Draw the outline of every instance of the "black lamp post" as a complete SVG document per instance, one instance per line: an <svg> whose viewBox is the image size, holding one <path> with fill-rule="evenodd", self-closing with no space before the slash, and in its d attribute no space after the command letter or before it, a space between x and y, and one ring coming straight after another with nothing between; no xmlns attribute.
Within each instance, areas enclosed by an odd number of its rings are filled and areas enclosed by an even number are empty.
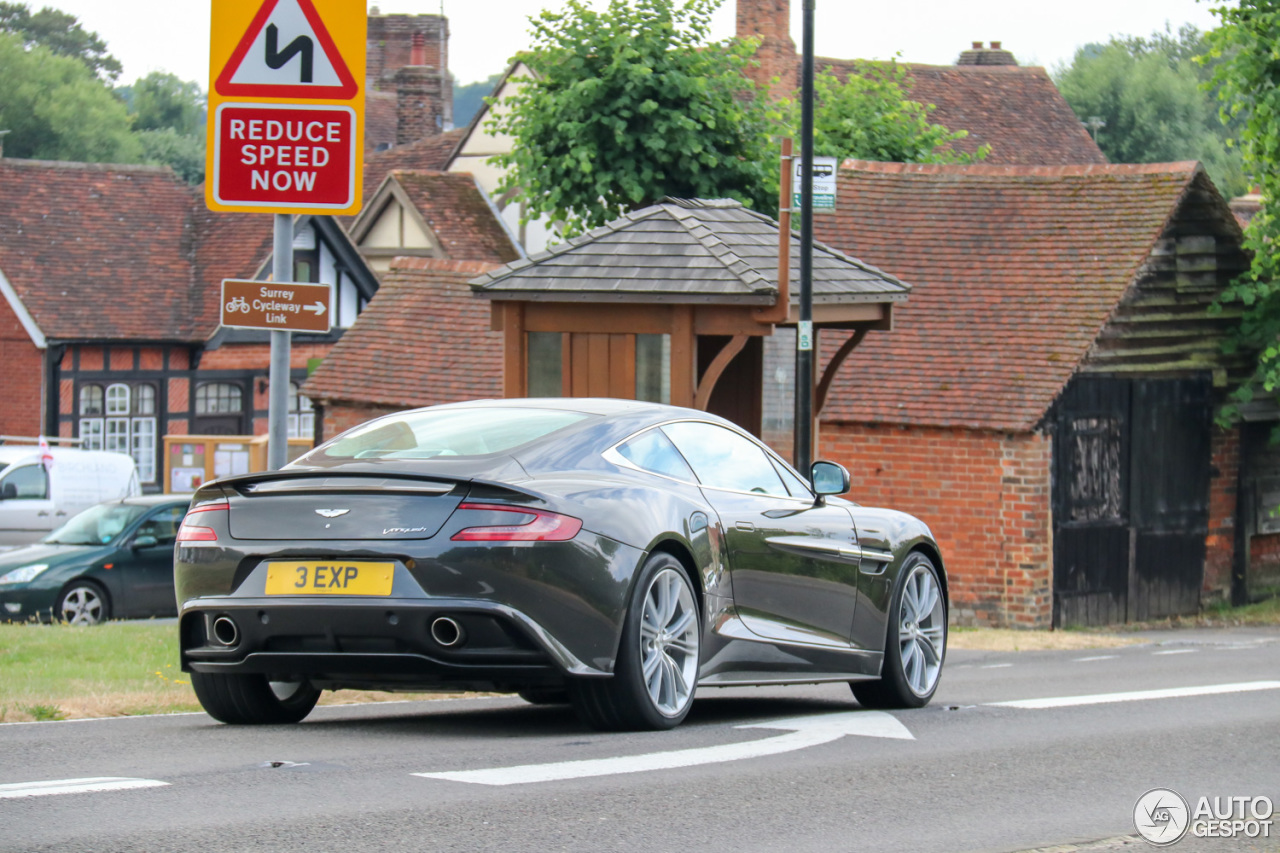
<svg viewBox="0 0 1280 853"><path fill-rule="evenodd" d="M802 64L801 189L801 234L799 320L797 333L795 413L793 459L797 469L807 476L813 460L813 395L817 341L812 322L813 210L814 44L814 26L815 0L803 0Z"/></svg>

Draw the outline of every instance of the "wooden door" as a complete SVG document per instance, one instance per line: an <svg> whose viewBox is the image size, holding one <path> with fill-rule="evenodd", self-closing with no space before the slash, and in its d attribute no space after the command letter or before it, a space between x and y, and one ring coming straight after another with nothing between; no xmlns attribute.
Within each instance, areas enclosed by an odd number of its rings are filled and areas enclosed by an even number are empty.
<svg viewBox="0 0 1280 853"><path fill-rule="evenodd" d="M563 395L571 397L610 397L622 399L636 399L636 351L635 336L630 334L571 333L567 335L569 345L562 351L564 359L562 373Z"/></svg>
<svg viewBox="0 0 1280 853"><path fill-rule="evenodd" d="M1201 379L1142 380L1083 378L1073 380L1057 405L1053 481L1054 537L1054 625L1099 625L1191 613L1198 609L1204 566L1208 517L1211 405L1209 382Z"/></svg>

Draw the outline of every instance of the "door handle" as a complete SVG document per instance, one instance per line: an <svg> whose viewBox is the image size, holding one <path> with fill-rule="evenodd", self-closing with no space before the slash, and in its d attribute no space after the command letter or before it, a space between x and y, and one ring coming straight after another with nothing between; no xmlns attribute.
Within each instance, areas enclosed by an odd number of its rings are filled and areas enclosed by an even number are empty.
<svg viewBox="0 0 1280 853"><path fill-rule="evenodd" d="M64 517L68 514L64 511L59 510L55 514L56 517Z"/></svg>
<svg viewBox="0 0 1280 853"><path fill-rule="evenodd" d="M39 511L37 514L38 517L47 517L51 514L47 511Z"/></svg>
<svg viewBox="0 0 1280 853"><path fill-rule="evenodd" d="M736 529L744 531L753 531L756 529L754 523L747 521L737 521L735 524Z"/></svg>

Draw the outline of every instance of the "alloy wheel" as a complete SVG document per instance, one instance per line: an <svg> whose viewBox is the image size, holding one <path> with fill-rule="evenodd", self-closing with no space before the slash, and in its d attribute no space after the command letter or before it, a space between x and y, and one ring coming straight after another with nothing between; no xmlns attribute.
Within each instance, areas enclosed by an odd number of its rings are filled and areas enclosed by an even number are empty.
<svg viewBox="0 0 1280 853"><path fill-rule="evenodd" d="M900 660L906 683L917 696L925 696L931 692L939 676L945 651L945 610L936 578L926 564L917 564L906 580L900 602L899 627Z"/></svg>
<svg viewBox="0 0 1280 853"><path fill-rule="evenodd" d="M97 624L103 621L104 603L100 595L93 588L86 586L77 586L71 590L63 597L59 615L61 620L72 625L90 625Z"/></svg>
<svg viewBox="0 0 1280 853"><path fill-rule="evenodd" d="M691 587L683 573L671 568L664 568L653 579L645 594L640 635L642 671L643 681L655 708L665 716L674 716L681 713L691 700L696 681L699 658L699 628L697 611Z"/></svg>

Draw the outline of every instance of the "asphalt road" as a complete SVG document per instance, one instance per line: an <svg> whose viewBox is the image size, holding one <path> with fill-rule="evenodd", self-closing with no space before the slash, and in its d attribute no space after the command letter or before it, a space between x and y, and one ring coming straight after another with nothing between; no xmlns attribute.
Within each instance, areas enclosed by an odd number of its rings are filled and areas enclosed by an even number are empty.
<svg viewBox="0 0 1280 853"><path fill-rule="evenodd" d="M0 850L9 851L483 851L1000 851L1081 843L1092 849L1139 848L1131 818L1137 798L1152 787L1170 787L1187 798L1265 795L1280 800L1280 630L1187 630L1152 636L1152 644L1113 650L1005 653L952 651L935 703L927 708L884 715L859 710L844 685L704 691L686 724L673 732L605 735L582 729L567 709L535 707L516 699L478 699L322 708L297 727L237 728L217 724L202 714L0 726ZM149 787L33 796L29 783L106 778ZM1265 841L1190 838L1170 848L1179 851L1280 850L1280 837ZM469 771L532 765L534 769L480 777ZM1046 707L991 704L1070 697ZM586 772L604 774L547 781L520 780ZM1163 698L1115 695L1172 690Z"/></svg>

